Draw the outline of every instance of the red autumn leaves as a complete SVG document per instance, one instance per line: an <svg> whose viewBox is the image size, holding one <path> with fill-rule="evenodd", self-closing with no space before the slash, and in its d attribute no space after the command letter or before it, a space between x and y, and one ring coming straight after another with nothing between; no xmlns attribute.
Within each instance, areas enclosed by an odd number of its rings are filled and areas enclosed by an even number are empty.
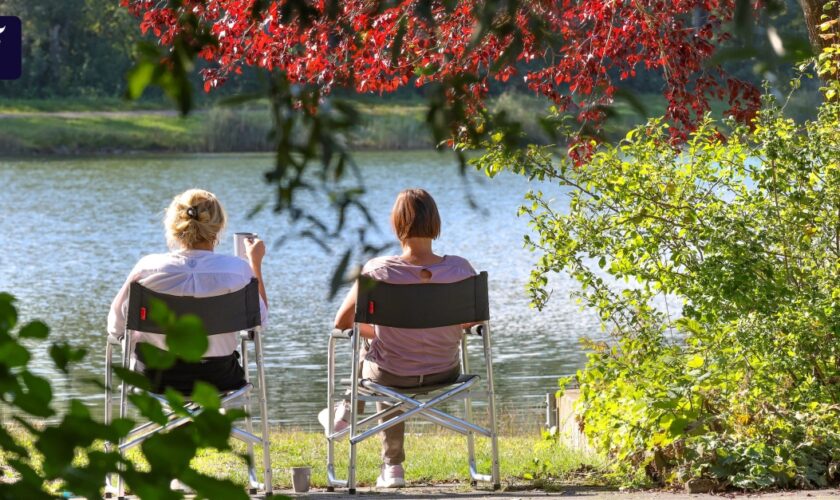
<svg viewBox="0 0 840 500"><path fill-rule="evenodd" d="M214 64L203 72L206 90L210 91L247 65L285 72L290 82L317 85L326 92L335 87L349 87L360 93L387 93L407 85L421 86L434 82L450 83L467 74L471 77L458 94L480 106L488 94L490 79L511 83L521 77L529 89L551 99L561 111L574 112L579 120L597 126L606 118L602 106L611 104L620 82L634 78L641 68L661 74L665 83L662 92L668 102L667 113L676 140L682 139L708 109L711 98L729 101L730 114L745 122L760 106L756 87L727 75L721 68L708 64L717 47L728 39L724 27L734 11L734 0L523 0L487 16L487 4L473 0L453 2L402 1L378 2L367 0L325 1L185 0L175 9L153 0L122 0L141 20L141 30L153 32L165 46L173 43L190 17L209 30L219 43L205 45L198 54ZM255 16L255 2L261 7Z"/></svg>

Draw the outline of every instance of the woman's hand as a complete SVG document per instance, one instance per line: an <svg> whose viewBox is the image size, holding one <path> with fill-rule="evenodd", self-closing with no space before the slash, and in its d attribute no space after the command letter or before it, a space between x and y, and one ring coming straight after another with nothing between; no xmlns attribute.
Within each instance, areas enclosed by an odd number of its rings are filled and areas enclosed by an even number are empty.
<svg viewBox="0 0 840 500"><path fill-rule="evenodd" d="M261 271L261 264L266 251L264 242L258 238L247 238L244 242L246 257L251 268L255 276L259 282L259 292L264 302L268 307L268 301L263 278Z"/></svg>
<svg viewBox="0 0 840 500"><path fill-rule="evenodd" d="M244 241L244 245L247 259L253 268L260 266L266 251L264 242L258 238L249 238Z"/></svg>

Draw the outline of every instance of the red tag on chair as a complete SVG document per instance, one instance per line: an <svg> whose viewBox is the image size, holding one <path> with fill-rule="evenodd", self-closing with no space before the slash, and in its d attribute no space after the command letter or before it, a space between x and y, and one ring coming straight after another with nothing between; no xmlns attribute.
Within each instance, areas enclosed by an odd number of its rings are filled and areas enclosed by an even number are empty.
<svg viewBox="0 0 840 500"><path fill-rule="evenodd" d="M145 307L141 307L140 310L140 319L142 320L146 320L146 309Z"/></svg>
<svg viewBox="0 0 840 500"><path fill-rule="evenodd" d="M374 301L369 301L368 306L368 310L369 314L374 314L375 310L375 306Z"/></svg>

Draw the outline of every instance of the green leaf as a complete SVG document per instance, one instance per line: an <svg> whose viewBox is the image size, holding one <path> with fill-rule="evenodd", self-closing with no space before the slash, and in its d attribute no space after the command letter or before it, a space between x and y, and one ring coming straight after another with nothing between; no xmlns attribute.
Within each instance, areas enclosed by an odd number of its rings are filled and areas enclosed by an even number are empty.
<svg viewBox="0 0 840 500"><path fill-rule="evenodd" d="M170 311L165 302L161 300L153 298L150 298L149 315L149 319L160 327L165 330L169 325L175 321L175 315Z"/></svg>
<svg viewBox="0 0 840 500"><path fill-rule="evenodd" d="M679 417L672 420L669 427L669 431L672 436L678 436L682 434L689 422L686 418Z"/></svg>
<svg viewBox="0 0 840 500"><path fill-rule="evenodd" d="M17 311L14 306L15 298L11 295L4 292L0 292L0 334L6 333L10 332L17 322Z"/></svg>
<svg viewBox="0 0 840 500"><path fill-rule="evenodd" d="M203 407L210 409L220 409L221 403L218 391L214 386L204 382L198 381L195 385L190 399Z"/></svg>
<svg viewBox="0 0 840 500"><path fill-rule="evenodd" d="M179 392L171 388L167 388L164 393L164 395L172 411L181 416L188 416L191 414L184 407L186 403L184 396Z"/></svg>
<svg viewBox="0 0 840 500"><path fill-rule="evenodd" d="M0 343L0 363L10 368L14 367L25 366L30 360L31 356L28 350L13 340L7 340L4 342Z"/></svg>
<svg viewBox="0 0 840 500"><path fill-rule="evenodd" d="M139 351L142 358L143 362L148 369L157 370L164 370L173 366L177 359L173 353L148 343L137 343L137 348Z"/></svg>
<svg viewBox="0 0 840 500"><path fill-rule="evenodd" d="M49 380L26 371L21 374L21 378L28 391L19 393L14 397L14 404L23 411L31 415L41 417L51 417L54 413L50 406L52 399L52 391Z"/></svg>
<svg viewBox="0 0 840 500"><path fill-rule="evenodd" d="M223 415L216 410L209 409L202 412L193 418L193 426L195 427L197 443L202 447L209 446L221 450L225 450L229 448L229 437L232 425L228 417Z"/></svg>
<svg viewBox="0 0 840 500"><path fill-rule="evenodd" d="M50 345L49 353L56 367L64 373L68 372L70 364L83 360L87 353L87 349L83 348L75 348L65 342Z"/></svg>
<svg viewBox="0 0 840 500"><path fill-rule="evenodd" d="M120 366L112 366L112 369L119 378L131 386L146 390L150 390L151 387L150 382L147 377L140 373Z"/></svg>
<svg viewBox="0 0 840 500"><path fill-rule="evenodd" d="M197 473L194 471L190 470L181 477L182 481L196 491L196 493L207 498L221 498L235 500L248 500L249 496L241 485L238 485L229 480L219 479Z"/></svg>
<svg viewBox="0 0 840 500"><path fill-rule="evenodd" d="M190 462L197 450L195 443L183 426L164 434L158 434L144 441L141 446L144 455L151 465L153 472L163 475L168 478L176 478L189 469Z"/></svg>
<svg viewBox="0 0 840 500"><path fill-rule="evenodd" d="M143 94L146 88L151 85L153 80L156 69L156 65L150 61L146 60L137 63L130 69L126 75L127 85L127 98L134 100L139 99Z"/></svg>
<svg viewBox="0 0 840 500"><path fill-rule="evenodd" d="M144 392L139 394L135 393L129 395L128 398L131 402L146 419L161 425L165 425L168 419L163 411L161 403L154 397Z"/></svg>
<svg viewBox="0 0 840 500"><path fill-rule="evenodd" d="M687 366L692 369L700 368L704 365L705 361L703 357L699 355L695 355L687 362Z"/></svg>
<svg viewBox="0 0 840 500"><path fill-rule="evenodd" d="M23 338L42 339L46 339L49 333L49 329L46 324L40 321L33 321L22 327L19 333L19 337Z"/></svg>
<svg viewBox="0 0 840 500"><path fill-rule="evenodd" d="M166 342L168 349L172 354L185 361L192 362L197 362L201 360L208 348L209 342L201 320L195 315L188 314L180 317L166 329Z"/></svg>

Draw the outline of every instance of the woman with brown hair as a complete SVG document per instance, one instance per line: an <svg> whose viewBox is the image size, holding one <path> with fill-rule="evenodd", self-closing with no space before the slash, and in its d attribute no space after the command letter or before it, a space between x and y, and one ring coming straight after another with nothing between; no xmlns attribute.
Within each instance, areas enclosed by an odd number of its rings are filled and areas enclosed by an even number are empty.
<svg viewBox="0 0 840 500"><path fill-rule="evenodd" d="M361 326L361 335L370 341L362 357L362 377L387 386L402 388L409 388L455 381L460 374L459 348L463 326L457 325L419 330L365 324ZM408 189L399 193L391 213L391 226L403 249L400 255L378 257L367 262L361 273L380 281L397 284L436 283L450 283L463 280L477 274L466 258L450 255L437 255L432 248L432 241L440 235L441 222L436 203L429 193L421 189ZM376 487L392 488L404 486L404 424L400 423L381 432L383 463ZM352 327L357 295L357 284L347 294L336 315L334 327L344 329ZM345 402L336 409L336 431L349 426L349 405ZM318 417L326 427L326 409ZM385 408L378 404L380 410Z"/></svg>
<svg viewBox="0 0 840 500"><path fill-rule="evenodd" d="M260 266L266 251L264 243L257 238L245 242L247 261L233 256L214 253L226 223L226 214L220 202L211 192L198 189L190 189L174 197L166 211L164 223L170 253L146 255L137 263L113 301L108 318L108 334L119 339L124 335L130 283L136 281L148 289L171 295L206 297L222 295L244 288L254 276L259 280L260 302L262 324L266 324L267 300ZM130 347L133 351L134 369L149 376L155 392L162 392L168 386L189 395L195 382L200 380L211 384L221 391L236 390L245 384L244 372L237 358L238 332L208 336L209 346L202 361L195 363L179 362L168 370L152 372L146 370L142 357L135 348L138 343L145 342L166 350L166 335L143 332L132 332Z"/></svg>

